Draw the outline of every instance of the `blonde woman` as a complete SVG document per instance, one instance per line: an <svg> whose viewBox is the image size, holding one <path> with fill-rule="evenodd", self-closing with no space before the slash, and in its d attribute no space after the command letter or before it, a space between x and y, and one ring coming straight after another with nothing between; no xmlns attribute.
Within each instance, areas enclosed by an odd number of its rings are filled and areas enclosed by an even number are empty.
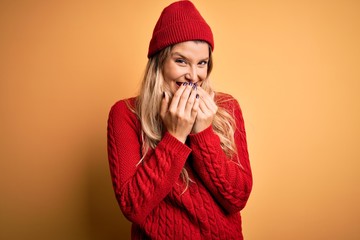
<svg viewBox="0 0 360 240"><path fill-rule="evenodd" d="M171 4L164 9L155 27L149 46L147 67L138 97L118 101L111 109L108 122L108 152L111 175L116 198L125 217L132 222L131 239L243 239L240 212L246 204L252 188L252 177L247 148L245 129L240 106L232 96L214 91L210 86L209 78L212 68L212 52L214 48L213 36L210 28L191 1L180 1Z"/></svg>

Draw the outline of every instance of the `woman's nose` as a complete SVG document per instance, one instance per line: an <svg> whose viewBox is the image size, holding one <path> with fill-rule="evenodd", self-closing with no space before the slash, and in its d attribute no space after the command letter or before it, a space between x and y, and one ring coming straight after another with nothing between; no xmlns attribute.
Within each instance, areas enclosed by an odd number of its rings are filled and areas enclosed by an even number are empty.
<svg viewBox="0 0 360 240"><path fill-rule="evenodd" d="M185 74L185 78L187 81L196 82L198 81L198 78L197 73L195 69L189 69L189 72Z"/></svg>

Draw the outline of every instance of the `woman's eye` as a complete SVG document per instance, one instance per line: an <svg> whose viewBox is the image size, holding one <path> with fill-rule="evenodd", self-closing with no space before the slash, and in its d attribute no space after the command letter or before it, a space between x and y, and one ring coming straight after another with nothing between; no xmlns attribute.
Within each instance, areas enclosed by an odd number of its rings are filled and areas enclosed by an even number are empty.
<svg viewBox="0 0 360 240"><path fill-rule="evenodd" d="M184 64L187 62L185 60L181 59L176 59L175 62L177 63Z"/></svg>
<svg viewBox="0 0 360 240"><path fill-rule="evenodd" d="M203 61L199 62L199 65L207 65L208 62L206 61Z"/></svg>

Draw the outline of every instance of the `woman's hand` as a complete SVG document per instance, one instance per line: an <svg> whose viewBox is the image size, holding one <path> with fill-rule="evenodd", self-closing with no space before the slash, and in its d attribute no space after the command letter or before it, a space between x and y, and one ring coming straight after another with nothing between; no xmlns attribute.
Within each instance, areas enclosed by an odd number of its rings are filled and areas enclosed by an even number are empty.
<svg viewBox="0 0 360 240"><path fill-rule="evenodd" d="M198 133L204 130L209 127L212 123L218 108L214 101L215 91L210 94L209 94L204 90L200 87L198 87L198 93L200 97L199 109L197 112L197 116L192 131L192 133Z"/></svg>
<svg viewBox="0 0 360 240"><path fill-rule="evenodd" d="M169 133L180 141L185 143L187 137L190 133L193 127L199 108L200 101L199 97L200 96L196 97L198 91L193 86L186 83L186 84L181 85L175 93L170 103L169 96L165 94L161 103L160 116L166 129Z"/></svg>

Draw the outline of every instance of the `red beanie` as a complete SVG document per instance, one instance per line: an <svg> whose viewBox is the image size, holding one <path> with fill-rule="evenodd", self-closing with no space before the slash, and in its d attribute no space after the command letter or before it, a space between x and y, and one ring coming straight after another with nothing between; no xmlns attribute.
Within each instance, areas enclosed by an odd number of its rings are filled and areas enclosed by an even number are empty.
<svg viewBox="0 0 360 240"><path fill-rule="evenodd" d="M152 57L156 53L169 46L178 43L193 40L203 40L210 44L213 51L214 47L214 42L211 29L200 14L192 2L184 0L182 1L175 2L166 7L162 12L157 22L153 32L152 38L149 45L148 58Z"/></svg>

